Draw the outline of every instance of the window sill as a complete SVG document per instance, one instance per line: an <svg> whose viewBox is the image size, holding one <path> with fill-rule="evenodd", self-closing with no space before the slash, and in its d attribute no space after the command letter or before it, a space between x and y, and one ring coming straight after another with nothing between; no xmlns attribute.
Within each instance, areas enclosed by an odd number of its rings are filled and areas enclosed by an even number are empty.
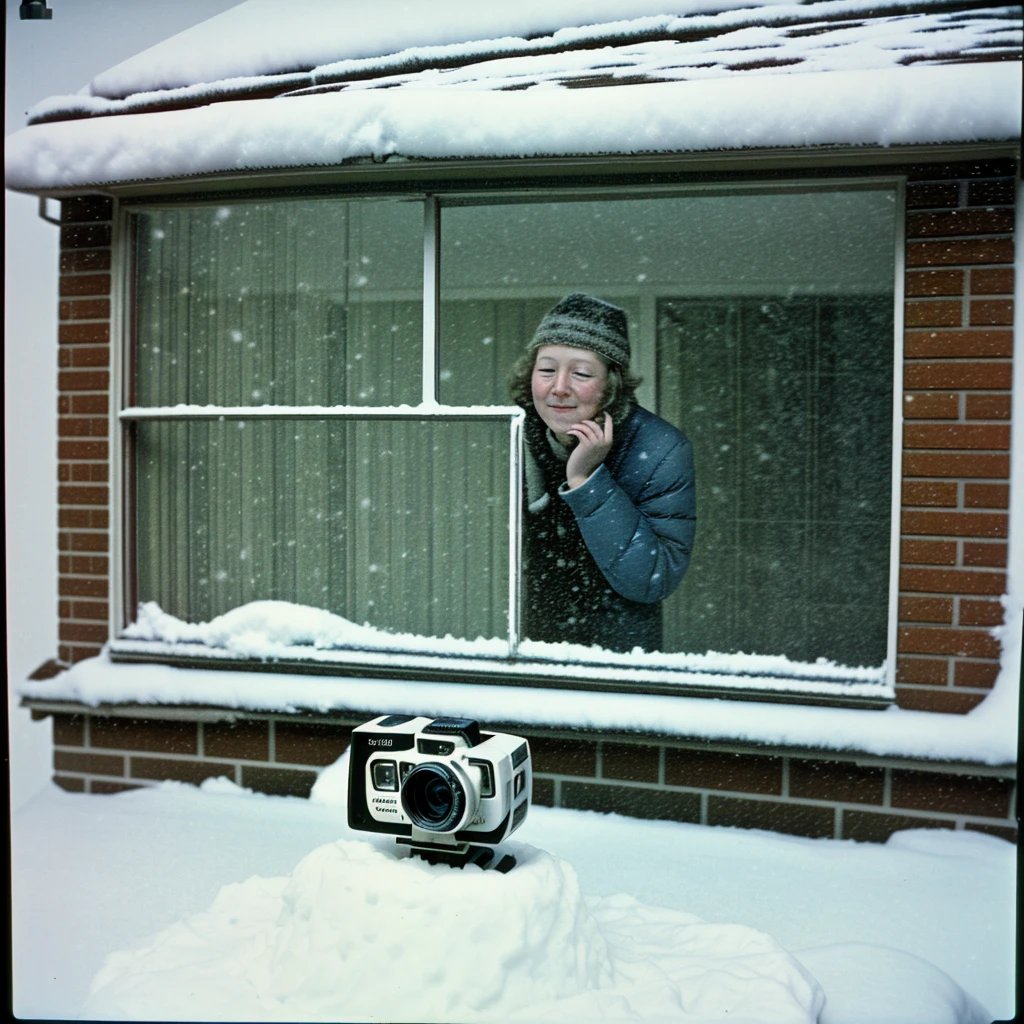
<svg viewBox="0 0 1024 1024"><path fill-rule="evenodd" d="M870 709L883 709L893 704L896 695L884 669L861 670L802 663L784 663L793 674L760 670L729 667L727 658L721 667L700 670L636 666L636 656L604 653L601 660L568 662L527 656L511 659L348 648L319 649L309 646L294 646L262 658L195 643L118 639L109 644L110 659L116 663L156 663L178 667L273 673L293 673L367 679L408 680L668 696L679 696Z"/></svg>

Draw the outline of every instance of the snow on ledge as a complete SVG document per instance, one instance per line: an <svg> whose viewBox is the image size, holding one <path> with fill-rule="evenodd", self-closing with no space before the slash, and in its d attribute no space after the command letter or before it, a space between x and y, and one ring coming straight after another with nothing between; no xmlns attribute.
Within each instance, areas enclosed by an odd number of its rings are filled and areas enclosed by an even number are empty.
<svg viewBox="0 0 1024 1024"><path fill-rule="evenodd" d="M334 166L347 161L396 157L429 159L623 155L829 145L882 146L1012 140L1020 137L1021 106L1019 61L954 65L661 83L609 88L574 89L546 86L517 91L415 89L358 91L215 104L193 109L41 124L21 130L6 140L7 187L29 191L275 168Z"/></svg>
<svg viewBox="0 0 1024 1024"><path fill-rule="evenodd" d="M948 715L889 708L885 712L726 700L473 684L342 678L291 673L188 669L156 664L114 664L106 650L100 656L80 662L51 680L23 682L16 690L23 699L76 702L90 707L125 703L168 706L197 705L261 712L360 712L470 717L486 722L512 722L527 725L646 733L703 739L857 752L883 756L1002 765L1016 763L1017 681L1020 670L1020 644L1009 648L995 690L968 715Z"/></svg>

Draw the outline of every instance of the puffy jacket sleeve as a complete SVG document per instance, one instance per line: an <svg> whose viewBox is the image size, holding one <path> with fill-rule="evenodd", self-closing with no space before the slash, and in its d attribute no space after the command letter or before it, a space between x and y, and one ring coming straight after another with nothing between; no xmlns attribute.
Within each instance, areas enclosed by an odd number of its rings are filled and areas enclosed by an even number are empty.
<svg viewBox="0 0 1024 1024"><path fill-rule="evenodd" d="M573 490L560 489L559 494L571 507L587 547L612 589L629 600L644 603L654 603L665 599L676 589L687 569L694 539L696 514L695 477L692 448L688 440L682 438L670 448L656 464L635 497L631 498L604 464L597 468L586 482Z"/></svg>

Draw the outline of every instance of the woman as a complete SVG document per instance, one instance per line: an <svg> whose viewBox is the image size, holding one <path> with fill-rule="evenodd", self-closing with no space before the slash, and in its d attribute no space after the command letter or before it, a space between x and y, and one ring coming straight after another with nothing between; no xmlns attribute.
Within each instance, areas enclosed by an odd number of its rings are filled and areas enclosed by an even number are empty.
<svg viewBox="0 0 1024 1024"><path fill-rule="evenodd" d="M661 647L661 602L675 590L687 569L695 531L695 478L691 445L681 431L636 404L635 391L640 381L629 373L630 351L625 314L620 308L596 298L574 292L553 307L542 320L524 356L516 364L510 384L513 400L526 410L525 637L534 640L595 645L614 651L657 650Z"/></svg>

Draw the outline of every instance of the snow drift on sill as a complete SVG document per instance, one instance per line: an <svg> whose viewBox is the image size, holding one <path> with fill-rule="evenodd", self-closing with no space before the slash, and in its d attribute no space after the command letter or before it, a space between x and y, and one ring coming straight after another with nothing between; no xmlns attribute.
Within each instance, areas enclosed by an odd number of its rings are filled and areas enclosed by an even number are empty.
<svg viewBox="0 0 1024 1024"><path fill-rule="evenodd" d="M623 155L831 145L877 146L1010 140L1021 137L1020 63L1007 62L664 83L578 90L547 86L510 92L418 88L360 91L217 104L193 109L36 125L19 131L6 140L7 187L25 190L72 187L263 169L332 166L359 159L381 161L396 156L427 159Z"/></svg>

